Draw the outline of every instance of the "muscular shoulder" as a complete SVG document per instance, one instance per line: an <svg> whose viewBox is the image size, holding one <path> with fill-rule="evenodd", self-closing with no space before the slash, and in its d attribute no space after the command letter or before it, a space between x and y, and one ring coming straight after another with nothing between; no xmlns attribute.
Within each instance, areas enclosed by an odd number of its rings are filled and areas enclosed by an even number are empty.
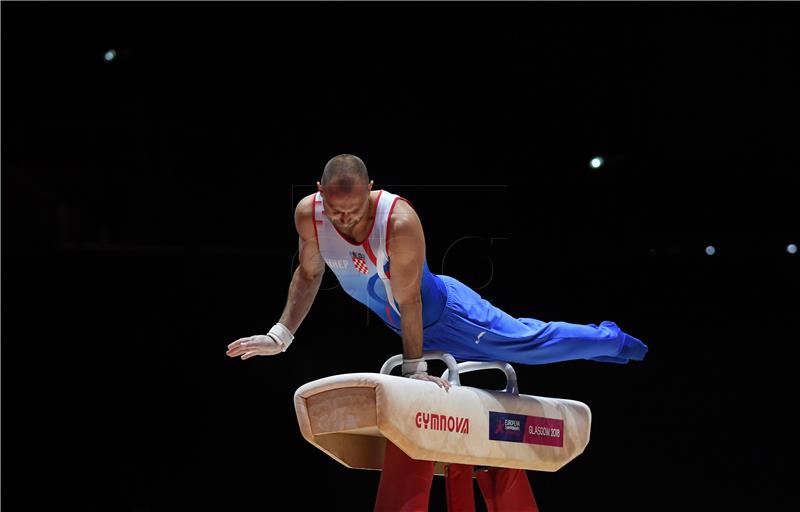
<svg viewBox="0 0 800 512"><path fill-rule="evenodd" d="M420 224L420 220L416 213L409 203L403 199L399 199L395 204L390 217L389 222L392 229L406 229L411 226Z"/></svg>
<svg viewBox="0 0 800 512"><path fill-rule="evenodd" d="M315 194L311 194L301 199L296 206L295 211L295 223L298 233L305 238L312 238L314 235L313 216L314 212L314 200Z"/></svg>
<svg viewBox="0 0 800 512"><path fill-rule="evenodd" d="M387 248L390 254L392 246L396 248L401 245L405 247L424 247L424 235L420 219L409 203L401 199L396 202L392 211L389 221L389 239L387 242Z"/></svg>

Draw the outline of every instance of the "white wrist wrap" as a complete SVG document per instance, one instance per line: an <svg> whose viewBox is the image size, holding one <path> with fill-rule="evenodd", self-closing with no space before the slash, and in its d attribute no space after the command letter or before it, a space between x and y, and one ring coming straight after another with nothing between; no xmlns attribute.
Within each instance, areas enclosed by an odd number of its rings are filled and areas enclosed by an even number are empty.
<svg viewBox="0 0 800 512"><path fill-rule="evenodd" d="M288 349L294 338L291 332L282 324L278 322L271 328L267 335L271 337L282 346L282 352L284 352Z"/></svg>
<svg viewBox="0 0 800 512"><path fill-rule="evenodd" d="M426 361L422 358L418 358L416 359L404 359L402 365L402 375L406 376L417 373L422 373L427 372L427 365Z"/></svg>

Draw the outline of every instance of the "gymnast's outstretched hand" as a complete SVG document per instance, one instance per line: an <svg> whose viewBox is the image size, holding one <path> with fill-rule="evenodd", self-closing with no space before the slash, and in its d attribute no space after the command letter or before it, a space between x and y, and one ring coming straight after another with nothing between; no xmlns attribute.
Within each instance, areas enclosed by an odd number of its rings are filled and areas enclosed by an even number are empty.
<svg viewBox="0 0 800 512"><path fill-rule="evenodd" d="M436 376L430 375L424 372L420 372L409 375L408 374L408 378L433 382L435 383L446 391L448 391L451 385L448 381Z"/></svg>
<svg viewBox="0 0 800 512"><path fill-rule="evenodd" d="M282 352L282 346L271 335L257 335L248 337L241 338L229 344L226 354L230 357L236 357L241 356L241 360L245 360L256 355L274 355Z"/></svg>

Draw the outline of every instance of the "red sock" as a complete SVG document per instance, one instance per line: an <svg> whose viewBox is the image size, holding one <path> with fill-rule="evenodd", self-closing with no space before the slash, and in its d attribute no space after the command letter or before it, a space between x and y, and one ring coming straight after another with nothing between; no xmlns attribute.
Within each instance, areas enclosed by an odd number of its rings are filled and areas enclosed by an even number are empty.
<svg viewBox="0 0 800 512"><path fill-rule="evenodd" d="M383 467L374 509L375 512L427 512L431 487L433 478L434 465L432 461L413 460L392 443L387 440Z"/></svg>
<svg viewBox="0 0 800 512"><path fill-rule="evenodd" d="M490 468L488 472L480 472L477 476L478 484L487 506L488 512L538 512L538 508L525 471L516 469L498 468Z"/></svg>
<svg viewBox="0 0 800 512"><path fill-rule="evenodd" d="M475 508L473 486L473 465L449 464L446 468L445 480L447 504L447 512L474 512Z"/></svg>

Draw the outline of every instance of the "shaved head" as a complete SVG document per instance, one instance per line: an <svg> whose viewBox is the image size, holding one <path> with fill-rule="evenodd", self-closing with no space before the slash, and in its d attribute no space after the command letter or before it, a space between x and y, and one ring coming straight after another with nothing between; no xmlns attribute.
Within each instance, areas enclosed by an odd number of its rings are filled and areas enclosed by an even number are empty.
<svg viewBox="0 0 800 512"><path fill-rule="evenodd" d="M334 157L326 163L320 183L324 188L348 195L354 192L359 192L368 186L370 182L366 167L363 161L355 155L347 154L343 154Z"/></svg>
<svg viewBox="0 0 800 512"><path fill-rule="evenodd" d="M371 205L370 197L372 186L364 162L358 157L348 154L341 154L327 161L321 180L317 184L318 190L321 194L324 208L323 212L339 230L349 231L367 225L370 219Z"/></svg>

